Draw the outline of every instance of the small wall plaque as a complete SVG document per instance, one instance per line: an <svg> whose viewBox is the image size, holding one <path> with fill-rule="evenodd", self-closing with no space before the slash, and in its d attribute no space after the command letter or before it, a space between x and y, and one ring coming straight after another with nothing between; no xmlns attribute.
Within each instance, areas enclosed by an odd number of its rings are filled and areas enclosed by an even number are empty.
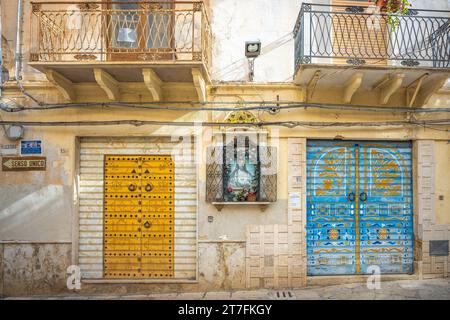
<svg viewBox="0 0 450 320"><path fill-rule="evenodd" d="M449 241L447 240L431 240L429 244L429 248L430 256L448 256L449 254Z"/></svg>
<svg viewBox="0 0 450 320"><path fill-rule="evenodd" d="M34 154L38 155L42 154L42 141L40 140L22 140L21 143L21 155L34 155Z"/></svg>
<svg viewBox="0 0 450 320"><path fill-rule="evenodd" d="M289 206L292 208L301 208L301 197L300 193L289 193Z"/></svg>
<svg viewBox="0 0 450 320"><path fill-rule="evenodd" d="M18 148L17 144L2 144L0 148L0 154L5 156L16 155L18 154Z"/></svg>

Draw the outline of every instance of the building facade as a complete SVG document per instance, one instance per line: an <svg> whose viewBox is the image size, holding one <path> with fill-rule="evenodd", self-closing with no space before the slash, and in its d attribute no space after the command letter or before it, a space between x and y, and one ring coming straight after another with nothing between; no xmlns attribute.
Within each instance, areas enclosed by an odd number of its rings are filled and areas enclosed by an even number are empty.
<svg viewBox="0 0 450 320"><path fill-rule="evenodd" d="M295 1L279 0L249 1L223 0L195 1L1 1L2 80L0 120L5 131L0 134L2 165L0 177L0 296L69 293L68 283L81 278L81 293L220 290L260 288L287 288L364 281L374 272L381 272L383 279L412 279L449 277L450 203L450 6L447 0L415 1L406 15L393 16L367 1Z"/></svg>

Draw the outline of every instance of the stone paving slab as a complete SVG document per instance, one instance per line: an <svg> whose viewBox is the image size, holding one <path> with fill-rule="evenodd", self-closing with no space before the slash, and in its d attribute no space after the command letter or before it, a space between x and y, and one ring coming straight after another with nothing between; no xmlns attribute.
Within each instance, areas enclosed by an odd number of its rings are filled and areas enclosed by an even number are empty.
<svg viewBox="0 0 450 320"><path fill-rule="evenodd" d="M6 297L5 300L12 299L62 299L66 300L95 299L110 300L119 299L142 300L296 300L337 300L409 300L414 299L437 300L450 300L450 279L432 279L430 280L409 280L382 282L380 289L374 290L368 289L365 283L346 284L322 287L314 287L295 289L287 289L271 290L267 289L242 291L235 291L171 293L125 294L94 295L86 296L75 294L52 296L12 297Z"/></svg>
<svg viewBox="0 0 450 320"><path fill-rule="evenodd" d="M231 299L234 300L265 300L270 299L270 290L264 289L262 290L258 290L240 291L232 292Z"/></svg>
<svg viewBox="0 0 450 320"><path fill-rule="evenodd" d="M299 300L317 300L321 299L321 298L320 294L316 291L310 290L293 290L295 298Z"/></svg>
<svg viewBox="0 0 450 320"><path fill-rule="evenodd" d="M226 291L224 292L207 292L204 297L205 300L227 300L231 298L232 294L232 292L228 292Z"/></svg>
<svg viewBox="0 0 450 320"><path fill-rule="evenodd" d="M206 295L206 292L190 292L186 293L179 293L178 297L177 295L177 300L204 300Z"/></svg>

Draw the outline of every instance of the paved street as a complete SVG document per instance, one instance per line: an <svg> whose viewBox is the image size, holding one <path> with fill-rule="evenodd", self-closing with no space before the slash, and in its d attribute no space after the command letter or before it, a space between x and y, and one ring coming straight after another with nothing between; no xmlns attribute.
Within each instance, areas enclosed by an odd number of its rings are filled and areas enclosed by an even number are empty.
<svg viewBox="0 0 450 320"><path fill-rule="evenodd" d="M415 280L384 282L381 283L381 289L375 290L368 289L365 284L348 284L324 287L311 287L304 289L274 290L236 291L216 292L180 293L149 294L103 295L95 295L83 296L75 293L70 295L60 296L50 296L28 297L25 299L104 299L127 299L150 300L168 299L181 300L250 300L255 299L274 300L319 299L323 300L332 299L353 299L376 300L388 300L393 299L397 300L410 299L429 299L450 300L450 280L446 279L435 279L433 280ZM9 297L5 299L23 299L16 297Z"/></svg>

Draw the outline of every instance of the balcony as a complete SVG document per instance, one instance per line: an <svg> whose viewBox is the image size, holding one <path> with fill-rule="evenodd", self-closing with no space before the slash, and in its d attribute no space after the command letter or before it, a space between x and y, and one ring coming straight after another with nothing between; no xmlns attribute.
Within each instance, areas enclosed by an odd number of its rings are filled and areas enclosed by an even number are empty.
<svg viewBox="0 0 450 320"><path fill-rule="evenodd" d="M411 9L406 15L394 17L395 24L389 23L389 16L384 13L374 13L375 7L362 6L328 5L303 3L294 29L295 41L295 82L307 88L308 100L326 99L330 94L323 96L317 91L335 88L342 93L341 103L357 103L367 99L367 93L378 95L377 104L383 105L391 103L412 106L422 106L427 103L431 95L442 89L450 73L450 11L424 10ZM393 97L401 93L403 97Z"/></svg>
<svg viewBox="0 0 450 320"><path fill-rule="evenodd" d="M211 30L205 5L202 1L179 1L167 0L159 2L122 0L103 2L32 2L30 65L46 74L48 79L56 85L68 100L75 100L71 86L78 83L95 82L106 91L110 100L118 100L116 88L120 83L144 82L151 92L154 100L162 100L161 88L165 82L193 83L199 94L199 100L205 100L205 85L208 81L211 58Z"/></svg>

